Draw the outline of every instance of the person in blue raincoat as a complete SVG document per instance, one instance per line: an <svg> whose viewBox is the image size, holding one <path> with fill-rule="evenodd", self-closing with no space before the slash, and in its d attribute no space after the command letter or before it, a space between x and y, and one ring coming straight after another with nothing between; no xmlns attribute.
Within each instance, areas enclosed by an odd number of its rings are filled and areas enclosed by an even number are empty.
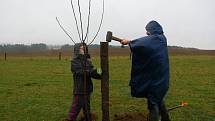
<svg viewBox="0 0 215 121"><path fill-rule="evenodd" d="M131 40L123 39L120 43L124 45L129 45L132 53L132 64L130 84L129 84L131 88L131 94L133 97L142 98L147 98L148 103L149 117L149 121L159 121L160 115L161 117L161 121L170 121L167 109L166 108L164 102L164 98L168 90L169 86L169 61L167 44L167 40L164 34L162 27L158 22L154 21L150 21L145 27L147 36L135 40L129 41Z"/></svg>

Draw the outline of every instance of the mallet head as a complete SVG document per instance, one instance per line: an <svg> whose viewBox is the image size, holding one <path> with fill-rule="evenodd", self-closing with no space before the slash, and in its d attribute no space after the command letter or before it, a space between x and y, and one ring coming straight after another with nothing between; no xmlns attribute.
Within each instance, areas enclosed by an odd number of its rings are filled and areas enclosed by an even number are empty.
<svg viewBox="0 0 215 121"><path fill-rule="evenodd" d="M107 42L111 42L112 38L112 32L110 31L108 31L106 35L106 40Z"/></svg>

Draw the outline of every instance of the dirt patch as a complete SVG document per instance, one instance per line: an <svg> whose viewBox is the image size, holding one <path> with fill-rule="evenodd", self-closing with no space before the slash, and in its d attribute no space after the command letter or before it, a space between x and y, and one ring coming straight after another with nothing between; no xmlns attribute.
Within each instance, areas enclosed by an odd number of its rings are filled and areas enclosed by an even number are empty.
<svg viewBox="0 0 215 121"><path fill-rule="evenodd" d="M115 114L114 117L113 121L147 121L147 117L146 114L138 113L133 113L129 114L128 113L124 114L120 114L122 115Z"/></svg>
<svg viewBox="0 0 215 121"><path fill-rule="evenodd" d="M98 121L98 117L96 113L91 113L91 115L92 121ZM82 114L81 114L78 120L79 121L85 121L84 115Z"/></svg>
<svg viewBox="0 0 215 121"><path fill-rule="evenodd" d="M115 114L114 117L112 121L147 121L147 115L146 114L138 113L127 113L123 114ZM92 113L92 121L98 121L98 118L96 114L94 113ZM82 115L81 115L80 119L77 121L85 121Z"/></svg>

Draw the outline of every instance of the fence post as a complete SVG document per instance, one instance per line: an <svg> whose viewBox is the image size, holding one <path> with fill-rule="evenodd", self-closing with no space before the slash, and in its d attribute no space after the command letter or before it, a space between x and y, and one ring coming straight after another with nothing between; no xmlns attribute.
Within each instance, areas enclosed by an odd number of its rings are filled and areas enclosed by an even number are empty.
<svg viewBox="0 0 215 121"><path fill-rule="evenodd" d="M59 60L61 60L62 53L60 51L59 54Z"/></svg>
<svg viewBox="0 0 215 121"><path fill-rule="evenodd" d="M102 76L101 85L102 101L102 121L110 121L109 116L109 70L108 53L108 42L100 42L100 52L101 62Z"/></svg>
<svg viewBox="0 0 215 121"><path fill-rule="evenodd" d="M4 56L5 62L7 59L7 53L5 51Z"/></svg>

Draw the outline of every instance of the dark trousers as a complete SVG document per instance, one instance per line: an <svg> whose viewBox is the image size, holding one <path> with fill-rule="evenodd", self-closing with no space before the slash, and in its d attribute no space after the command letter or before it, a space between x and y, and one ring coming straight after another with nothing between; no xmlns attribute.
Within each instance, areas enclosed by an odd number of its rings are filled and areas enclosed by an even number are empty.
<svg viewBox="0 0 215 121"><path fill-rule="evenodd" d="M72 121L75 121L77 117L81 110L82 108L83 110L85 121L91 121L90 105L90 94L86 94L88 95L74 95L73 97L73 101L69 112L68 119Z"/></svg>
<svg viewBox="0 0 215 121"><path fill-rule="evenodd" d="M158 102L153 99L155 98L148 97L148 111L149 109L148 121L159 121L159 120L161 116L161 121L171 121L169 117L169 115L166 107L164 101L162 101Z"/></svg>

